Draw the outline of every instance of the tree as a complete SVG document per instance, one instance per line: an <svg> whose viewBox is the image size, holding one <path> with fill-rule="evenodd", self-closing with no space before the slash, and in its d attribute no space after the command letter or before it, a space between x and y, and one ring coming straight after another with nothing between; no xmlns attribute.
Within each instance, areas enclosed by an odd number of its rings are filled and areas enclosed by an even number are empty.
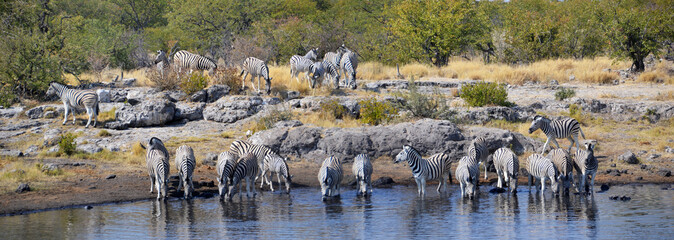
<svg viewBox="0 0 674 240"><path fill-rule="evenodd" d="M159 25L166 25L166 19L163 17L168 7L167 1L161 0L112 0L112 2L119 6L121 13L121 22L125 25L130 27L137 31L141 31L148 27Z"/></svg>
<svg viewBox="0 0 674 240"><path fill-rule="evenodd" d="M558 6L565 3L552 2L547 0L523 0L511 2L505 5L504 13L505 22L504 26L505 30L505 42L510 46L506 50L506 62L515 62L519 61L532 62L543 59L560 57L562 53L560 47L561 45Z"/></svg>

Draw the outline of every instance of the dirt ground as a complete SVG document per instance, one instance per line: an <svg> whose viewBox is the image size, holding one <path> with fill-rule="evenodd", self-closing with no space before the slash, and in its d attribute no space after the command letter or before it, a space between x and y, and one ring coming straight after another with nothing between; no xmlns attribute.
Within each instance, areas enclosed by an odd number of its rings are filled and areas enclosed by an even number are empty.
<svg viewBox="0 0 674 240"><path fill-rule="evenodd" d="M120 168L111 164L97 162L96 169L87 171L75 169L66 169L74 174L63 181L54 182L43 190L39 190L21 193L12 192L0 195L0 215L26 214L31 212L69 207L81 207L98 204L124 202L151 199L156 198L156 192L149 193L150 179L143 167L126 167ZM382 177L391 177L396 184L409 185L415 184L410 170L406 163L393 164L390 160L377 159L373 162L374 172L372 177L373 182ZM644 171L632 171L621 176L611 176L607 174L599 173L595 184L664 183L674 183L674 177L663 177ZM293 188L306 187L315 188L319 195L317 175L319 164L306 161L289 163L293 180ZM216 172L214 167L203 165L195 169L194 178L196 189L194 196L199 197L213 197L217 196ZM347 163L343 165L344 177L342 184L346 187L350 187L354 181L351 171L351 164ZM182 193L176 192L177 178L171 177L169 192L171 198L181 197ZM496 183L496 174L491 172L485 181L482 174L480 180L483 184ZM526 177L519 177L519 186L526 188L527 181ZM428 182L431 191L435 188L437 181ZM105 179L112 174L116 174L115 178ZM452 184L457 184L456 180L452 179ZM172 169L172 175L175 175L175 169ZM264 191L270 191L266 185ZM643 180L636 180L639 176ZM457 164L453 163L452 168ZM257 186L259 191L259 182Z"/></svg>

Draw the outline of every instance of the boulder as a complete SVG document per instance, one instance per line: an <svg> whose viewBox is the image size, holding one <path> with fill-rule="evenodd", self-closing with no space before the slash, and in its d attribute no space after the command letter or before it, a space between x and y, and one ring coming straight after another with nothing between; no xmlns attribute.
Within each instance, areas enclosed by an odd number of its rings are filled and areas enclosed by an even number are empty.
<svg viewBox="0 0 674 240"><path fill-rule="evenodd" d="M656 172L659 176L666 177L670 177L671 175L671 170L665 169L661 169Z"/></svg>
<svg viewBox="0 0 674 240"><path fill-rule="evenodd" d="M300 94L298 91L287 91L287 95L286 100L291 100L299 98Z"/></svg>
<svg viewBox="0 0 674 240"><path fill-rule="evenodd" d="M97 96L98 94L98 99L100 103L107 103L111 102L111 98L110 91L106 89L98 89L97 91L96 89Z"/></svg>
<svg viewBox="0 0 674 240"><path fill-rule="evenodd" d="M104 149L94 144L85 144L81 145L77 145L76 149L79 151L80 151L91 154L97 153L102 151Z"/></svg>
<svg viewBox="0 0 674 240"><path fill-rule="evenodd" d="M227 97L221 98L215 102L207 105L203 111L204 119L224 123L232 123L251 116L261 110L263 106L263 98L256 96L231 96Z"/></svg>
<svg viewBox="0 0 674 240"><path fill-rule="evenodd" d="M53 128L46 131L45 132L43 136L43 146L53 146L57 144L60 140L60 136L62 132L60 129L56 128Z"/></svg>
<svg viewBox="0 0 674 240"><path fill-rule="evenodd" d="M44 105L35 107L25 112L25 115L31 119L36 119L43 118L46 111L54 111L58 112L59 115L64 113L64 109L62 104L50 104L48 105ZM76 114L78 112L77 108L76 110Z"/></svg>
<svg viewBox="0 0 674 240"><path fill-rule="evenodd" d="M207 98L207 92L204 90L199 90L190 96L189 100L192 102L206 102Z"/></svg>
<svg viewBox="0 0 674 240"><path fill-rule="evenodd" d="M175 104L165 98L155 98L146 100L134 106L130 106L126 105L117 110L115 121L107 123L104 127L114 129L125 129L131 127L161 126L173 120L175 113Z"/></svg>
<svg viewBox="0 0 674 240"><path fill-rule="evenodd" d="M468 109L465 111L457 111L456 118L460 119L465 122L475 124L483 124L492 120L498 119L499 120L504 120L512 122L523 122L536 115L533 107L512 107L495 106L491 107L476 107Z"/></svg>
<svg viewBox="0 0 674 240"><path fill-rule="evenodd" d="M301 121L297 120L288 120L286 121L280 121L274 124L274 128L286 128L302 126L303 124Z"/></svg>
<svg viewBox="0 0 674 240"><path fill-rule="evenodd" d="M127 96L128 90L126 89L116 88L118 89L111 89L109 90L110 96L110 101L113 102L123 102L127 101Z"/></svg>
<svg viewBox="0 0 674 240"><path fill-rule="evenodd" d="M190 121L199 120L203 119L203 110L207 104L201 102L195 103L182 102L178 102L175 107L174 120L181 120L186 119Z"/></svg>
<svg viewBox="0 0 674 240"><path fill-rule="evenodd" d="M24 156L23 152L19 150L5 149L0 149L0 156L16 157L20 157Z"/></svg>
<svg viewBox="0 0 674 240"><path fill-rule="evenodd" d="M391 177L385 176L384 177L380 177L379 179L372 181L372 186L377 188L390 186L395 183L393 179Z"/></svg>
<svg viewBox="0 0 674 240"><path fill-rule="evenodd" d="M130 78L126 79L123 79L122 82L123 86L129 87L134 85L136 81L136 78Z"/></svg>
<svg viewBox="0 0 674 240"><path fill-rule="evenodd" d="M30 186L26 183L21 183L17 189L14 191L17 193L22 193L26 192L31 191L31 190Z"/></svg>
<svg viewBox="0 0 674 240"><path fill-rule="evenodd" d="M116 178L116 175L115 174L110 174L112 175L108 175L105 179L109 179L107 180L112 179Z"/></svg>
<svg viewBox="0 0 674 240"><path fill-rule="evenodd" d="M225 96L228 95L231 89L229 86L225 85L218 84L212 86L207 89L206 88L207 96L207 102L211 103L216 101Z"/></svg>
<svg viewBox="0 0 674 240"><path fill-rule="evenodd" d="M3 118L12 118L19 115L20 113L24 111L24 107L12 107L4 109L0 109L0 117Z"/></svg>
<svg viewBox="0 0 674 240"><path fill-rule="evenodd" d="M622 161L629 164L638 164L639 162L635 154L630 151L627 151L627 152L619 156L617 160Z"/></svg>
<svg viewBox="0 0 674 240"><path fill-rule="evenodd" d="M202 163L203 165L214 166L216 165L218 157L218 155L214 153L207 153L203 159L202 158Z"/></svg>
<svg viewBox="0 0 674 240"><path fill-rule="evenodd" d="M187 96L188 95L184 92L180 90L172 90L170 91L166 91L166 93L170 98L174 100L174 102L186 100Z"/></svg>

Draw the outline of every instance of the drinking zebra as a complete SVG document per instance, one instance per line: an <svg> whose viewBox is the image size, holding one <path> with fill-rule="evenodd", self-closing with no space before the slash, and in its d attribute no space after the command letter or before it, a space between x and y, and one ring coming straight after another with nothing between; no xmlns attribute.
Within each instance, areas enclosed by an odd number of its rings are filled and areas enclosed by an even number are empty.
<svg viewBox="0 0 674 240"><path fill-rule="evenodd" d="M539 154L533 154L528 157L528 168L527 168L529 175L528 179L528 183L529 189L532 184L533 178L539 179L541 186L541 194L543 194L545 190L545 180L546 178L550 179L551 183L551 188L554 194L557 194L558 187L557 176L557 170L551 160Z"/></svg>
<svg viewBox="0 0 674 240"><path fill-rule="evenodd" d="M558 186L563 189L565 194L567 192L570 186L573 181L573 161L566 150L559 148L552 150L548 153L547 158L549 158L555 166L559 174L558 179L562 184Z"/></svg>
<svg viewBox="0 0 674 240"><path fill-rule="evenodd" d="M371 181L371 177L373 169L369 156L366 154L360 154L355 157L352 167L353 172L356 177L357 189L357 195L363 195L367 196L367 195L371 194L372 190Z"/></svg>
<svg viewBox="0 0 674 240"><path fill-rule="evenodd" d="M338 89L339 87L339 83L340 75L338 67L329 61L325 59L322 63L323 68L325 71L325 77L323 77L329 81L332 80L334 83L335 88Z"/></svg>
<svg viewBox="0 0 674 240"><path fill-rule="evenodd" d="M237 155L229 151L226 151L219 154L216 166L216 169L218 176L217 180L218 184L219 195L221 199L227 196L229 184L235 168L238 159Z"/></svg>
<svg viewBox="0 0 674 240"><path fill-rule="evenodd" d="M443 153L439 153L431 156L427 159L423 159L417 150L410 146L405 145L400 153L396 156L395 163L406 161L411 169L414 177L417 184L419 196L425 196L425 186L427 180L439 180L439 184L437 190L439 192L446 192L446 182L449 178L451 182L450 164L451 162L449 156Z"/></svg>
<svg viewBox="0 0 674 240"><path fill-rule="evenodd" d="M594 193L593 189L595 177L597 170L598 166L598 162L594 155L595 141L586 141L584 144L586 150L578 149L575 154L574 163L574 167L579 176L577 188L577 192L586 192L587 178L591 176L591 182L589 186L590 190L589 194L590 193Z"/></svg>
<svg viewBox="0 0 674 240"><path fill-rule="evenodd" d="M176 151L176 155L175 162L179 175L179 184L176 190L179 191L184 185L184 198L187 199L192 197L192 193L194 189L192 178L194 169L196 166L196 162L193 149L186 145L181 145Z"/></svg>
<svg viewBox="0 0 674 240"><path fill-rule="evenodd" d="M572 118L567 118L559 120L551 120L545 117L536 114L529 129L530 134L539 129L543 131L547 137L546 141L541 152L543 155L547 146L550 141L552 141L558 149L559 145L556 139L567 138L571 143L568 152L571 152L571 149L575 143L578 150L580 148L578 134L579 131L582 136L584 140L585 138L584 134L581 129L578 121Z"/></svg>
<svg viewBox="0 0 674 240"><path fill-rule="evenodd" d="M153 188L157 188L157 199L168 197L168 177L170 169L169 160L169 154L162 141L156 137L152 137L149 141L147 147L141 144L141 148L146 149L146 163L151 182L150 192L153 192Z"/></svg>
<svg viewBox="0 0 674 240"><path fill-rule="evenodd" d="M194 69L199 70L208 70L209 74L213 74L217 70L217 66L215 61L197 54L194 54L184 50L180 50L173 55L173 59L175 67L177 68L178 72L181 72L183 68L189 69L191 74Z"/></svg>
<svg viewBox="0 0 674 240"><path fill-rule="evenodd" d="M485 174L484 178L487 179L487 162L488 154L489 154L487 146L486 141L483 137L478 137L473 140L469 146L468 150L468 154L472 159L476 159L478 162L478 168L480 163L483 164L484 168Z"/></svg>
<svg viewBox="0 0 674 240"><path fill-rule="evenodd" d="M471 158L467 156L463 156L460 160L458 165L455 171L455 176L460 185L462 197L470 197L471 199L475 197L477 193L477 184L479 176L479 171L478 166L475 161L470 159Z"/></svg>
<svg viewBox="0 0 674 240"><path fill-rule="evenodd" d="M265 168L264 164L264 160L268 154L274 155L280 157L280 156L269 148L263 145L258 145L252 144L242 140L236 140L230 144L230 151L240 156L242 156L247 153L252 152L256 157L259 165L258 168L260 169L259 174ZM261 176L263 177L261 184L261 188L266 180L265 176ZM256 179L257 181L257 176Z"/></svg>
<svg viewBox="0 0 674 240"><path fill-rule="evenodd" d="M286 193L290 193L290 187L292 183L291 179L292 177L289 172L289 168L287 162L287 158L285 159L276 154L267 154L264 159L263 169L261 174L263 177L261 187L262 188L264 184L266 179L271 191L274 191L272 179L273 174L276 173L277 181L279 185L279 190L281 187L281 178L282 176L286 186ZM268 171L270 173L268 178L266 175Z"/></svg>
<svg viewBox="0 0 674 240"><path fill-rule="evenodd" d="M51 82L46 94L47 96L51 96L55 94L60 98L63 103L65 112L64 115L64 120L62 124L65 125L67 121L68 113L71 112L73 119L73 124L75 124L75 109L85 107L88 117L89 117L85 128L89 127L93 118L94 122L93 127L95 127L97 123L97 116L99 113L99 103L98 96L94 91L71 89L65 85L55 82Z"/></svg>
<svg viewBox="0 0 674 240"><path fill-rule="evenodd" d="M346 84L345 85L349 86L353 89L357 88L356 82L356 78L357 68L358 62L356 54L354 52L348 51L342 55L340 62L340 68L343 73L344 79Z"/></svg>
<svg viewBox="0 0 674 240"><path fill-rule="evenodd" d="M503 147L496 150L492 156L494 165L498 176L498 187L503 189L503 179L507 183L511 193L516 193L517 188L517 184L519 172L519 161L516 155L508 148Z"/></svg>
<svg viewBox="0 0 674 240"><path fill-rule="evenodd" d="M340 195L340 186L342 178L342 166L340 161L337 157L331 156L324 160L319 171L318 176L318 180L321 186L322 201L326 200L330 197L335 197Z"/></svg>
<svg viewBox="0 0 674 240"><path fill-rule="evenodd" d="M250 73L251 77L251 84L254 90L259 93L260 91L260 77L264 78L266 85L266 93L269 94L271 93L271 82L272 78L269 75L269 70L265 62L261 60L254 57L250 57L245 59L242 66L242 70L239 76L243 75L242 82L242 91L245 87L245 79ZM258 82L257 89L255 88L254 79L257 77Z"/></svg>
<svg viewBox="0 0 674 240"><path fill-rule="evenodd" d="M243 184L241 181L245 179L246 183L247 197L250 197L251 188L252 188L253 196L254 198L256 195L256 190L254 186L255 177L259 174L259 170L255 154L251 152L243 154L238 160L231 179L231 184L228 191L229 200L231 201L232 197L236 194L241 192L241 188ZM238 185L239 187L238 192L235 187ZM240 198L242 197L240 193Z"/></svg>

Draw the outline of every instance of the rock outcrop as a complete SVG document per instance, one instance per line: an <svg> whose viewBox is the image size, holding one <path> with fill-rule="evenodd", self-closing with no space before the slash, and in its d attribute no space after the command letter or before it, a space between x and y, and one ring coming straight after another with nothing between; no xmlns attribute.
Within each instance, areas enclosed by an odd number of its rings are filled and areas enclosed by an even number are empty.
<svg viewBox="0 0 674 240"><path fill-rule="evenodd" d="M161 126L173 120L175 113L175 104L167 99L169 98L162 95L158 94L153 97L144 98L135 105L126 105L116 110L116 114L115 121L107 123L104 127L114 129L125 129L131 127Z"/></svg>
<svg viewBox="0 0 674 240"><path fill-rule="evenodd" d="M206 106L203 112L204 119L224 123L232 123L251 116L260 111L263 107L264 102L262 98L258 96L234 96L222 98L215 102Z"/></svg>

